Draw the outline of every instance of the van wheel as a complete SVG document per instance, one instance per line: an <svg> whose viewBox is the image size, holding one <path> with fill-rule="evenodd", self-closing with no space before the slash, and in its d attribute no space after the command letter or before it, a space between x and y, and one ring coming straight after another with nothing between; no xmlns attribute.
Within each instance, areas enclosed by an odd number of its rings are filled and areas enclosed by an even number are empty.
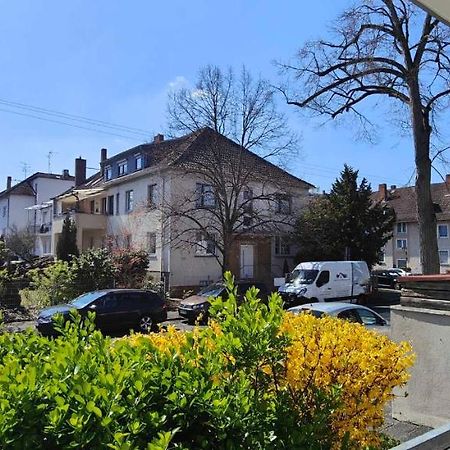
<svg viewBox="0 0 450 450"><path fill-rule="evenodd" d="M318 299L313 297L314 298L312 298L307 302L310 303L317 303L318 301Z"/></svg>
<svg viewBox="0 0 450 450"><path fill-rule="evenodd" d="M396 290L401 290L401 287L399 283L397 282L395 282L393 288Z"/></svg>
<svg viewBox="0 0 450 450"><path fill-rule="evenodd" d="M355 303L359 305L365 305L367 303L366 298L364 295L360 295L356 298L356 302Z"/></svg>

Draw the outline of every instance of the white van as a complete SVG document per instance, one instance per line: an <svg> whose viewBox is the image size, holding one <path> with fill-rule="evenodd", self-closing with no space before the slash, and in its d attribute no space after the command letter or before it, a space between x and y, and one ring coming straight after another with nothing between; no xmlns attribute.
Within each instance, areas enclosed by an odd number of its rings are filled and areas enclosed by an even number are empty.
<svg viewBox="0 0 450 450"><path fill-rule="evenodd" d="M370 290L370 274L367 264L363 261L324 261L322 262L304 262L295 267L287 282L279 288L279 292L283 299L287 307L305 303L315 302L342 301L350 301L354 299L359 303Z"/></svg>

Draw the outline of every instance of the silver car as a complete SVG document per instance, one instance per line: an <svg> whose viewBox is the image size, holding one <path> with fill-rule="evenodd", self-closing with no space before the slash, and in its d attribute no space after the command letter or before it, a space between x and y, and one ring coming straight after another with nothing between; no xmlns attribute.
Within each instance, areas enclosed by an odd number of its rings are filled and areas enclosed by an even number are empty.
<svg viewBox="0 0 450 450"><path fill-rule="evenodd" d="M357 305L341 302L321 303L312 303L296 306L287 310L290 312L296 314L303 312L308 312L317 317L328 315L354 322L362 324L368 328L382 332L384 334L388 333L389 325L388 321L374 311L367 307L361 305Z"/></svg>

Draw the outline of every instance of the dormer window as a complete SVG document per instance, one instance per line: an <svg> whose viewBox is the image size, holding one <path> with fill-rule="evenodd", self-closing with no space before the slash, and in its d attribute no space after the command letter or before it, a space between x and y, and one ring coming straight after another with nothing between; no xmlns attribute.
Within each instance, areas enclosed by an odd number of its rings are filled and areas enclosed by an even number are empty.
<svg viewBox="0 0 450 450"><path fill-rule="evenodd" d="M136 155L135 156L135 164L136 170L141 170L143 167L143 156L140 154Z"/></svg>
<svg viewBox="0 0 450 450"><path fill-rule="evenodd" d="M112 167L110 166L106 166L104 170L104 177L105 181L111 180L112 178Z"/></svg>
<svg viewBox="0 0 450 450"><path fill-rule="evenodd" d="M127 161L125 160L118 163L118 176L122 176L126 174L128 170L127 163Z"/></svg>

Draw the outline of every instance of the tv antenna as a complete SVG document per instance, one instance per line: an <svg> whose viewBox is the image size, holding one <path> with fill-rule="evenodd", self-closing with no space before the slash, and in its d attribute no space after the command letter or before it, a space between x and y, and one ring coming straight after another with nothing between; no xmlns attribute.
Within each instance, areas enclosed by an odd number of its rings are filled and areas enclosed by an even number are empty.
<svg viewBox="0 0 450 450"><path fill-rule="evenodd" d="M48 173L51 173L51 160L53 156L53 155L57 154L57 152L51 151L50 150L47 154L48 166Z"/></svg>
<svg viewBox="0 0 450 450"><path fill-rule="evenodd" d="M31 167L31 165L25 162L21 162L22 171L24 175L24 179L28 178L27 177L28 172Z"/></svg>

